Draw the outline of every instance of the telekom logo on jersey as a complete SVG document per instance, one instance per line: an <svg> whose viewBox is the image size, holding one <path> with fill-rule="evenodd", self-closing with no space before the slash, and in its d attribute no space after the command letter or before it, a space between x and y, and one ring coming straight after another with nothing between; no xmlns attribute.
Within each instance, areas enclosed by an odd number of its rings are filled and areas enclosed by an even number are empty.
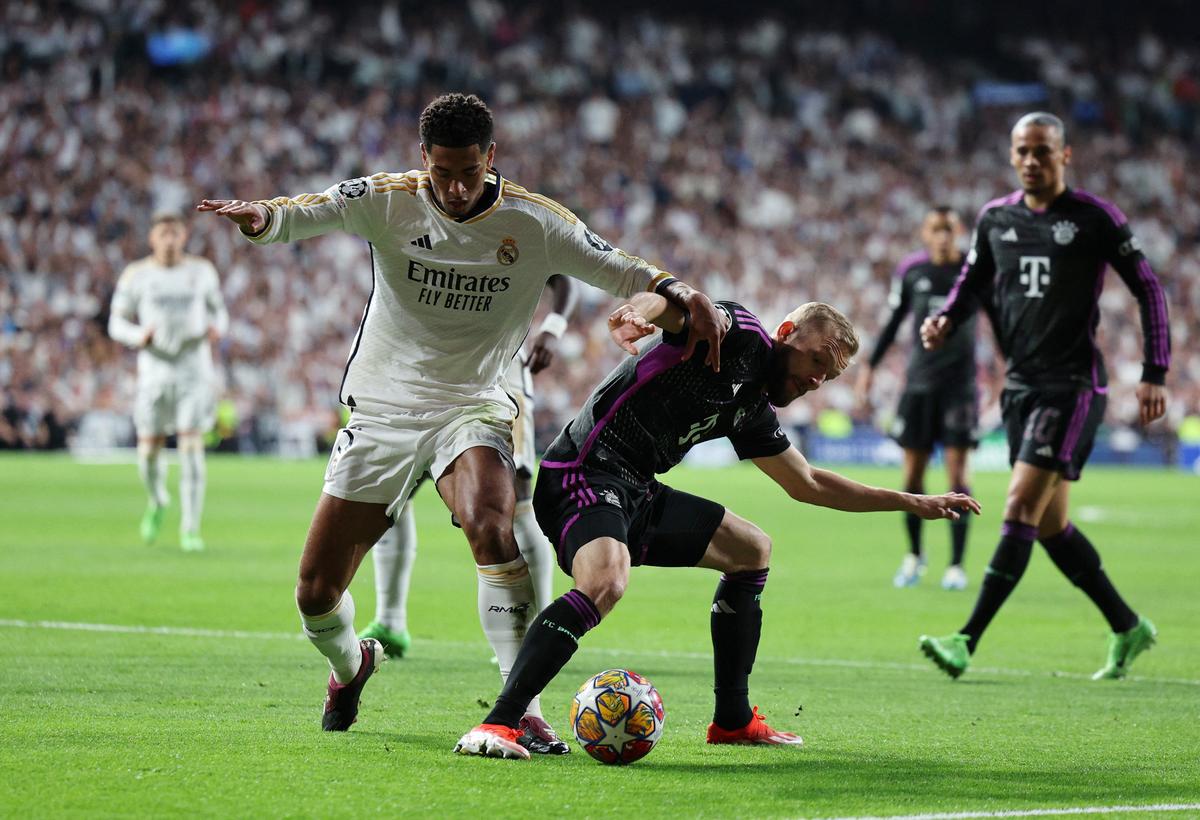
<svg viewBox="0 0 1200 820"><path fill-rule="evenodd" d="M1019 283L1028 287L1024 295L1029 298L1043 298L1045 294L1043 289L1050 284L1050 256L1020 256L1019 261L1020 272Z"/></svg>

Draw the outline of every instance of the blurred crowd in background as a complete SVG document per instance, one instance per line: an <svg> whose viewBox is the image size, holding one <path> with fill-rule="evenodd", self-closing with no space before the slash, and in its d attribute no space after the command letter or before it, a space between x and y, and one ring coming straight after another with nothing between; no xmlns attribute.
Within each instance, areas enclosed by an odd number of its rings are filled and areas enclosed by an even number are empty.
<svg viewBox="0 0 1200 820"><path fill-rule="evenodd" d="M105 336L108 305L117 276L128 262L148 254L146 236L152 211L190 208L202 197L258 198L322 190L342 178L420 167L416 117L431 98L449 89L480 93L496 115L499 172L570 207L608 241L674 272L718 299L735 299L772 323L801 301L829 301L852 317L869 350L885 318L892 269L918 245L917 229L928 206L948 203L970 226L983 203L1016 187L1007 159L1008 130L1020 112L1046 108L1064 116L1074 152L1070 183L1118 203L1128 216L1168 294L1174 346L1168 430L1200 409L1200 176L1186 169L1200 147L1200 46L1130 27L1120 49L1080 21L1077 39L994 33L992 47L979 53L894 39L866 19L835 24L772 12L738 22L705 18L702 3L686 15L623 11L607 20L560 7L475 0L463 4L276 2L228 3L96 0L57 3L9 0L0 14L0 447L100 446L130 438L135 355ZM189 251L212 259L220 273L232 323L217 352L223 399L216 441L229 450L312 449L339 424L337 391L350 344L372 284L366 242L342 233L268 250L252 247L223 219L191 216ZM538 379L540 437L553 435L622 353L608 340L603 318L614 304L608 294L588 290L552 369ZM1142 338L1134 299L1111 271L1102 299L1102 341L1111 373L1109 424L1133 423ZM855 407L852 371L786 411L789 422L806 425L821 411L840 411L862 424L886 422L902 384L906 333L875 379L873 411ZM1000 376L985 322L978 355L985 406L993 406Z"/></svg>

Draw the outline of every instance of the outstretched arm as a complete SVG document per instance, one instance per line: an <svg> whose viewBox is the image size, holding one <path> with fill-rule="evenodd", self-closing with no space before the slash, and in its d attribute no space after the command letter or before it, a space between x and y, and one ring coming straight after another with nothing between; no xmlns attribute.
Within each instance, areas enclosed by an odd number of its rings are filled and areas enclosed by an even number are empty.
<svg viewBox="0 0 1200 820"><path fill-rule="evenodd" d="M753 459L755 465L777 483L796 501L851 512L898 511L910 512L926 519L947 518L958 521L961 512L981 513L980 504L973 497L960 493L948 493L940 495L918 495L865 485L829 471L813 468L796 448L790 447L779 455Z"/></svg>
<svg viewBox="0 0 1200 820"><path fill-rule="evenodd" d="M386 209L386 199L390 191L400 190L387 179L360 178L341 182L321 193L303 194L296 197L277 197L270 200L251 201L218 199L203 199L197 207L197 211L214 213L232 220L247 238L258 244L295 241L341 229L371 240L378 223L378 212Z"/></svg>

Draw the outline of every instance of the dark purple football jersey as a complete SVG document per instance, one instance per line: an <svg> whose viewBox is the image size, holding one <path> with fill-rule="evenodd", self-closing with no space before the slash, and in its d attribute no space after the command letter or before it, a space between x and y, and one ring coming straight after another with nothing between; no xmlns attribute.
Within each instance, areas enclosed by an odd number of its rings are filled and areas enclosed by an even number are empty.
<svg viewBox="0 0 1200 820"><path fill-rule="evenodd" d="M692 447L700 442L727 436L741 459L778 455L791 446L764 392L771 365L773 340L756 317L736 302L716 303L731 321L721 345L721 371L716 373L704 362L707 348L702 342L689 360L682 359L687 335L666 333L637 357L624 360L591 394L579 413L554 440L541 462L544 467L563 468L591 464L630 481L645 483L678 464Z"/></svg>
<svg viewBox="0 0 1200 820"><path fill-rule="evenodd" d="M1099 300L1107 267L1111 265L1136 297L1140 307L1144 344L1143 381L1162 384L1170 363L1170 337L1165 296L1123 214L1115 205L1085 192L1068 188L1044 210L1034 211L1026 205L1021 190L986 204L979 215L967 260L943 312L958 326L973 313L976 299L990 304L1007 364L1007 386L1018 389L1069 389L1087 386L1103 391L1108 381L1095 336L1099 321Z"/></svg>

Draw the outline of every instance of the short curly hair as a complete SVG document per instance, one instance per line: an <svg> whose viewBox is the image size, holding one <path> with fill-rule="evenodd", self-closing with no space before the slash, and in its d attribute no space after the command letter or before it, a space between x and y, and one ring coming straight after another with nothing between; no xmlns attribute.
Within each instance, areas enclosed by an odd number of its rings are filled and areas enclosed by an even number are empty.
<svg viewBox="0 0 1200 820"><path fill-rule="evenodd" d="M460 148L477 145L485 152L491 144L493 135L493 119L491 111L479 97L473 94L449 93L438 97L428 104L420 116L419 125L420 138L427 152L435 145L450 148Z"/></svg>

